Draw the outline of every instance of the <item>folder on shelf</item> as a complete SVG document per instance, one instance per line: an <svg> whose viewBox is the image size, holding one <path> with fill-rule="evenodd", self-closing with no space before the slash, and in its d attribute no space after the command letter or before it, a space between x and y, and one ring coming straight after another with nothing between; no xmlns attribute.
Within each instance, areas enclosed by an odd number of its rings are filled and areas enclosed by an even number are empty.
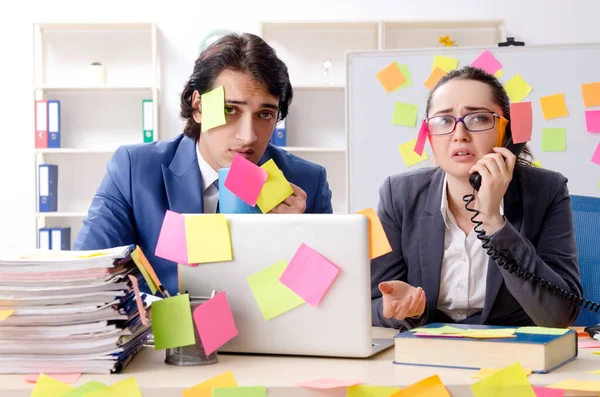
<svg viewBox="0 0 600 397"><path fill-rule="evenodd" d="M58 166L47 164L40 164L39 167L38 186L39 200L39 212L57 212L57 202Z"/></svg>
<svg viewBox="0 0 600 397"><path fill-rule="evenodd" d="M275 145L276 146L286 146L286 120L284 119L277 123L275 130L271 138L271 144Z"/></svg>
<svg viewBox="0 0 600 397"><path fill-rule="evenodd" d="M38 248L44 250L50 250L51 248L51 229L49 228L40 228L38 231Z"/></svg>
<svg viewBox="0 0 600 397"><path fill-rule="evenodd" d="M151 100L142 100L142 112L143 134L143 143L153 142L154 138L153 101Z"/></svg>
<svg viewBox="0 0 600 397"><path fill-rule="evenodd" d="M56 227L50 229L51 231L50 244L51 250L59 251L62 250L70 250L71 244L71 227Z"/></svg>
<svg viewBox="0 0 600 397"><path fill-rule="evenodd" d="M47 100L35 100L35 148L48 148L48 121Z"/></svg>
<svg viewBox="0 0 600 397"><path fill-rule="evenodd" d="M47 148L60 148L60 102L57 100L47 100L48 123L47 127L48 133L48 139Z"/></svg>

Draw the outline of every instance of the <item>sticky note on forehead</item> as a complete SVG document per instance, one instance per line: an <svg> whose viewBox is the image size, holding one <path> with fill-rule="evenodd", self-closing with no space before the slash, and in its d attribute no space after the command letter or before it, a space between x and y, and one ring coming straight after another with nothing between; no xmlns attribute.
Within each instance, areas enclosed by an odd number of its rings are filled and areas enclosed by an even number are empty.
<svg viewBox="0 0 600 397"><path fill-rule="evenodd" d="M204 132L216 127L226 124L225 113L225 95L223 86L220 86L206 93L202 94L201 99L201 112L202 116L201 123L201 132Z"/></svg>
<svg viewBox="0 0 600 397"><path fill-rule="evenodd" d="M277 206L293 193L293 189L281 170L277 166L274 161L271 159L261 166L261 168L267 171L268 177L261 191L257 200L257 205L263 213L267 213Z"/></svg>

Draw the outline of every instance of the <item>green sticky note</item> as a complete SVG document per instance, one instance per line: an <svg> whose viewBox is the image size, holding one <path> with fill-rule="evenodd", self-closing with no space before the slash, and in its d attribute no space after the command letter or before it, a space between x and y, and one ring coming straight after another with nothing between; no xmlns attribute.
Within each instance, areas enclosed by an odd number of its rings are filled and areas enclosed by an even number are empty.
<svg viewBox="0 0 600 397"><path fill-rule="evenodd" d="M397 387L378 386L356 385L347 388L346 397L388 397L397 392L401 390L401 389Z"/></svg>
<svg viewBox="0 0 600 397"><path fill-rule="evenodd" d="M549 152L562 152L566 151L566 128L542 128L542 151Z"/></svg>
<svg viewBox="0 0 600 397"><path fill-rule="evenodd" d="M212 397L266 397L266 387L262 386L248 386L246 387L239 387L217 388L212 388Z"/></svg>
<svg viewBox="0 0 600 397"><path fill-rule="evenodd" d="M432 72L437 67L444 71L448 73L453 70L457 69L459 61L458 59L447 57L438 55L434 55L434 62L432 68Z"/></svg>
<svg viewBox="0 0 600 397"><path fill-rule="evenodd" d="M415 328L410 331L412 332L425 333L434 335L451 334L459 334L464 333L468 330L450 326L443 326L436 328Z"/></svg>
<svg viewBox="0 0 600 397"><path fill-rule="evenodd" d="M518 74L515 75L503 85L508 95L511 102L520 102L532 91L532 87Z"/></svg>
<svg viewBox="0 0 600 397"><path fill-rule="evenodd" d="M134 377L131 377L116 383L108 387L102 388L85 395L85 397L143 397L138 385Z"/></svg>
<svg viewBox="0 0 600 397"><path fill-rule="evenodd" d="M86 397L88 394L101 389L106 388L106 385L100 382L94 381L90 381L80 386L64 395L62 397Z"/></svg>
<svg viewBox="0 0 600 397"><path fill-rule="evenodd" d="M527 334L552 335L563 335L567 333L570 329L562 328L551 328L543 327L528 326L524 327L521 327L516 330L516 333Z"/></svg>
<svg viewBox="0 0 600 397"><path fill-rule="evenodd" d="M224 87L220 86L206 93L202 94L201 99L202 116L201 123L201 132L204 132L210 129L226 124L225 113L225 100Z"/></svg>
<svg viewBox="0 0 600 397"><path fill-rule="evenodd" d="M62 382L55 379L50 376L44 374L40 374L38 378L35 386L30 396L31 397L61 397L74 389L74 387Z"/></svg>
<svg viewBox="0 0 600 397"><path fill-rule="evenodd" d="M417 115L418 111L418 105L400 102L396 102L392 122L393 124L414 127L416 124Z"/></svg>
<svg viewBox="0 0 600 397"><path fill-rule="evenodd" d="M395 61L395 63L398 67L405 78L405 82L403 83L395 89L392 91L397 91L402 89L405 88L411 87L413 85L411 72L406 64L400 64L399 62Z"/></svg>
<svg viewBox="0 0 600 397"><path fill-rule="evenodd" d="M156 301L152 303L152 327L155 343L155 350L192 345L196 343L192 319L190 300L188 294L184 294Z"/></svg>
<svg viewBox="0 0 600 397"><path fill-rule="evenodd" d="M248 282L252 292L263 316L267 321L278 316L303 304L305 301L285 285L280 282L279 279L286 268L288 264L287 260L283 260L262 270L248 277Z"/></svg>
<svg viewBox="0 0 600 397"><path fill-rule="evenodd" d="M470 386L473 393L474 397L503 397L507 396L514 397L536 397L536 394L526 375L525 371L519 362L514 364L492 374Z"/></svg>

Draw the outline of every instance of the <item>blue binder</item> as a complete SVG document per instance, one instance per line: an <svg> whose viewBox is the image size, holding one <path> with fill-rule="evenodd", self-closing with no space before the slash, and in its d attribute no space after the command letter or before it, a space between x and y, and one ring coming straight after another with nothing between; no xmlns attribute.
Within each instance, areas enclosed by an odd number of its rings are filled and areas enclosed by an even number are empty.
<svg viewBox="0 0 600 397"><path fill-rule="evenodd" d="M50 228L51 232L50 245L52 250L71 250L71 227L57 227L55 228Z"/></svg>
<svg viewBox="0 0 600 397"><path fill-rule="evenodd" d="M48 148L61 148L60 141L60 102L57 100L47 100L48 134Z"/></svg>
<svg viewBox="0 0 600 397"><path fill-rule="evenodd" d="M272 135L271 140L271 144L272 144L276 146L286 146L286 121L285 119L277 123L274 133Z"/></svg>
<svg viewBox="0 0 600 397"><path fill-rule="evenodd" d="M39 206L39 212L57 212L57 203L58 165L43 164L39 164L38 184Z"/></svg>
<svg viewBox="0 0 600 397"><path fill-rule="evenodd" d="M41 249L46 250L50 250L51 248L51 229L49 228L40 228L38 231L38 248Z"/></svg>

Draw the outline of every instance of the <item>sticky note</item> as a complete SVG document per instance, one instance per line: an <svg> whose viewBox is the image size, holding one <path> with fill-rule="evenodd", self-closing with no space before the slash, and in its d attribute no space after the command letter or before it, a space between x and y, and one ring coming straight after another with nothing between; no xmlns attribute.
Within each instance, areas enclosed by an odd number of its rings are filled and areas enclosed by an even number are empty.
<svg viewBox="0 0 600 397"><path fill-rule="evenodd" d="M432 90L436 85L442 77L443 78L448 73L441 69L436 67L432 72L424 84L429 90Z"/></svg>
<svg viewBox="0 0 600 397"><path fill-rule="evenodd" d="M413 84L412 79L412 75L407 65L405 64L401 64L396 61L396 64L405 78L405 82L398 86L394 91L398 91L405 88L411 87Z"/></svg>
<svg viewBox="0 0 600 397"><path fill-rule="evenodd" d="M470 387L475 397L503 397L507 396L516 397L536 397L535 393L532 386L528 380L524 370L520 363L515 363L471 385Z"/></svg>
<svg viewBox="0 0 600 397"><path fill-rule="evenodd" d="M511 103L510 106L511 131L513 139L513 143L521 143L530 141L532 136L532 124L533 126L532 106L532 102L520 102L518 103Z"/></svg>
<svg viewBox="0 0 600 397"><path fill-rule="evenodd" d="M488 73L493 75L497 72L501 70L502 65L494 56L490 51L486 50L481 54L472 62L470 66L481 69Z"/></svg>
<svg viewBox="0 0 600 397"><path fill-rule="evenodd" d="M235 377L231 371L227 371L206 381L184 390L182 392L183 397L212 397L212 388L222 388L237 387L237 383Z"/></svg>
<svg viewBox="0 0 600 397"><path fill-rule="evenodd" d="M185 216L185 224L186 244L188 248L188 262L193 264L214 262L229 261L233 259L231 240L229 226L226 217L222 214L190 214Z"/></svg>
<svg viewBox="0 0 600 397"><path fill-rule="evenodd" d="M78 387L62 396L65 397L86 397L90 393L102 389L106 388L106 385L100 382L94 381L90 381Z"/></svg>
<svg viewBox="0 0 600 397"><path fill-rule="evenodd" d="M376 74L377 78L383 87L388 93L400 87L404 83L406 82L406 79L399 67L397 63L393 62Z"/></svg>
<svg viewBox="0 0 600 397"><path fill-rule="evenodd" d="M288 287L309 304L314 307L318 306L321 301L340 272L339 268L308 245L302 243L289 262L281 276L279 281Z"/></svg>
<svg viewBox="0 0 600 397"><path fill-rule="evenodd" d="M544 118L546 120L569 116L567 108L564 93L557 94L548 96L540 97L540 101Z"/></svg>
<svg viewBox="0 0 600 397"><path fill-rule="evenodd" d="M231 166L224 183L225 187L250 206L255 206L259 195L267 179L268 175L266 171L237 153L234 156Z"/></svg>
<svg viewBox="0 0 600 397"><path fill-rule="evenodd" d="M600 110L594 110L592 111L585 111L586 124L586 128L587 132L600 132Z"/></svg>
<svg viewBox="0 0 600 397"><path fill-rule="evenodd" d="M192 320L191 306L188 294L183 294L152 302L152 329L155 341L155 350L193 345L196 342Z"/></svg>
<svg viewBox="0 0 600 397"><path fill-rule="evenodd" d="M67 374L51 374L47 375L54 379L64 383L71 384L76 383L79 379L82 373L69 373ZM25 377L26 382L32 383L36 383L41 375L39 374L30 374Z"/></svg>
<svg viewBox="0 0 600 397"><path fill-rule="evenodd" d="M296 384L296 387L300 387L316 389L327 389L344 388L357 385L364 383L364 381L355 379L337 379L325 378L317 379Z"/></svg>
<svg viewBox="0 0 600 397"><path fill-rule="evenodd" d="M87 397L125 397L123 396L132 397L143 397L136 380L133 376L126 379L104 388L99 389L85 395Z"/></svg>
<svg viewBox="0 0 600 397"><path fill-rule="evenodd" d="M480 370L470 376L470 378L478 379L482 379L502 370L502 368L481 368ZM526 376L528 376L532 374L532 370L524 368L524 372Z"/></svg>
<svg viewBox="0 0 600 397"><path fill-rule="evenodd" d="M557 389L567 390L572 391L600 392L600 381L593 381L570 379L565 380L548 386L548 388Z"/></svg>
<svg viewBox="0 0 600 397"><path fill-rule="evenodd" d="M414 150L415 153L420 156L424 153L423 152L426 140L428 136L428 127L426 121L423 121L421 124L415 145Z"/></svg>
<svg viewBox="0 0 600 397"><path fill-rule="evenodd" d="M137 308L140 315L140 318L143 325L148 326L149 324L146 314L144 304L142 300L139 288L138 281L137 277L130 274L129 273L128 277L132 284L133 289Z"/></svg>
<svg viewBox="0 0 600 397"><path fill-rule="evenodd" d="M579 349L590 348L600 348L600 341L596 340L597 339L589 338L585 339L579 338L578 341L578 347Z"/></svg>
<svg viewBox="0 0 600 397"><path fill-rule="evenodd" d="M542 128L542 140L541 144L542 148L542 151L549 152L562 152L566 151L566 128Z"/></svg>
<svg viewBox="0 0 600 397"><path fill-rule="evenodd" d="M437 55L435 55L432 70L433 72L437 67L447 73L457 68L459 63L458 59Z"/></svg>
<svg viewBox="0 0 600 397"><path fill-rule="evenodd" d="M155 294L159 288L155 281L146 270L146 266L142 263L143 259L147 261L143 253L138 246L134 251L132 251L130 255L136 266L142 275L148 286L153 295Z"/></svg>
<svg viewBox="0 0 600 397"><path fill-rule="evenodd" d="M267 213L277 206L293 193L293 188L284 176L282 171L278 168L273 159L270 159L261 166L268 174L268 178L261 191L258 198L257 203L258 206L263 213Z"/></svg>
<svg viewBox="0 0 600 397"><path fill-rule="evenodd" d="M204 303L196 307L193 313L193 318L200 338L205 351L208 356L229 341L238 335L238 332L231 309L229 305L225 290L216 294L215 296Z"/></svg>
<svg viewBox="0 0 600 397"><path fill-rule="evenodd" d="M416 164L428 159L427 153L425 152L420 156L414 152L414 147L416 143L416 139L412 140L398 146L401 155L403 159L404 163L406 167L410 167Z"/></svg>
<svg viewBox="0 0 600 397"><path fill-rule="evenodd" d="M532 87L518 74L516 74L503 85L508 95L511 102L520 102L532 91Z"/></svg>
<svg viewBox="0 0 600 397"><path fill-rule="evenodd" d="M540 160L536 160L532 162L532 164L533 166L538 168L542 168L542 164Z"/></svg>
<svg viewBox="0 0 600 397"><path fill-rule="evenodd" d="M409 386L391 395L390 397L451 397L438 375L433 375Z"/></svg>
<svg viewBox="0 0 600 397"><path fill-rule="evenodd" d="M547 388L548 387L533 386L534 391L536 395L536 397L564 397L564 390L555 389Z"/></svg>
<svg viewBox="0 0 600 397"><path fill-rule="evenodd" d="M502 78L504 75L503 69L502 71L501 69L499 70L495 73L494 72L494 77L496 77L498 79Z"/></svg>
<svg viewBox="0 0 600 397"><path fill-rule="evenodd" d="M526 326L517 328L516 333L525 334L551 335L563 335L570 331L566 328L554 328L542 327L530 326Z"/></svg>
<svg viewBox="0 0 600 397"><path fill-rule="evenodd" d="M15 311L16 310L0 310L0 321L3 321L10 317Z"/></svg>
<svg viewBox="0 0 600 397"><path fill-rule="evenodd" d="M427 328L423 327L411 329L410 332L420 333L424 333L436 335L445 334L461 334L465 332L465 329L449 326L441 326L443 327L431 328Z"/></svg>
<svg viewBox="0 0 600 397"><path fill-rule="evenodd" d="M161 258L169 260L178 263L188 264L188 260L185 230L185 216L169 210L167 210L165 214L157 242L155 251L155 255Z"/></svg>
<svg viewBox="0 0 600 397"><path fill-rule="evenodd" d="M74 389L74 387L55 379L50 376L43 374L41 374L37 380L36 386L34 388L30 396L31 397L60 397Z"/></svg>
<svg viewBox="0 0 600 397"><path fill-rule="evenodd" d="M459 334L467 338L482 339L507 338L512 338L517 337L514 335L515 331L514 327L509 329L483 329L479 330L475 329L470 330L467 332Z"/></svg>
<svg viewBox="0 0 600 397"><path fill-rule="evenodd" d="M414 127L416 124L417 115L418 111L418 105L400 102L396 102L393 115L392 122L393 124Z"/></svg>
<svg viewBox="0 0 600 397"><path fill-rule="evenodd" d="M262 386L245 386L243 387L217 388L212 389L212 397L266 397L266 387Z"/></svg>
<svg viewBox="0 0 600 397"><path fill-rule="evenodd" d="M400 387L377 386L359 385L355 385L357 386L352 386L347 389L346 397L390 397L394 393L400 390Z"/></svg>
<svg viewBox="0 0 600 397"><path fill-rule="evenodd" d="M226 124L225 111L225 95L223 86L218 87L201 95L201 107L202 111L201 126L201 132L204 132L213 128Z"/></svg>
<svg viewBox="0 0 600 397"><path fill-rule="evenodd" d="M392 249L377 213L372 207L358 211L358 213L367 216L369 223L370 249L370 258L373 259L388 253L392 251Z"/></svg>
<svg viewBox="0 0 600 397"><path fill-rule="evenodd" d="M288 264L287 260L282 260L248 277L247 279L252 292L262 314L265 320L270 320L305 303L305 301L290 289L279 281L280 278Z"/></svg>
<svg viewBox="0 0 600 397"><path fill-rule="evenodd" d="M589 107L600 106L600 82L595 82L593 83L587 83L581 85L582 94L584 105L585 107Z"/></svg>
<svg viewBox="0 0 600 397"><path fill-rule="evenodd" d="M599 143L592 157L591 161L596 164L600 165L600 143Z"/></svg>

